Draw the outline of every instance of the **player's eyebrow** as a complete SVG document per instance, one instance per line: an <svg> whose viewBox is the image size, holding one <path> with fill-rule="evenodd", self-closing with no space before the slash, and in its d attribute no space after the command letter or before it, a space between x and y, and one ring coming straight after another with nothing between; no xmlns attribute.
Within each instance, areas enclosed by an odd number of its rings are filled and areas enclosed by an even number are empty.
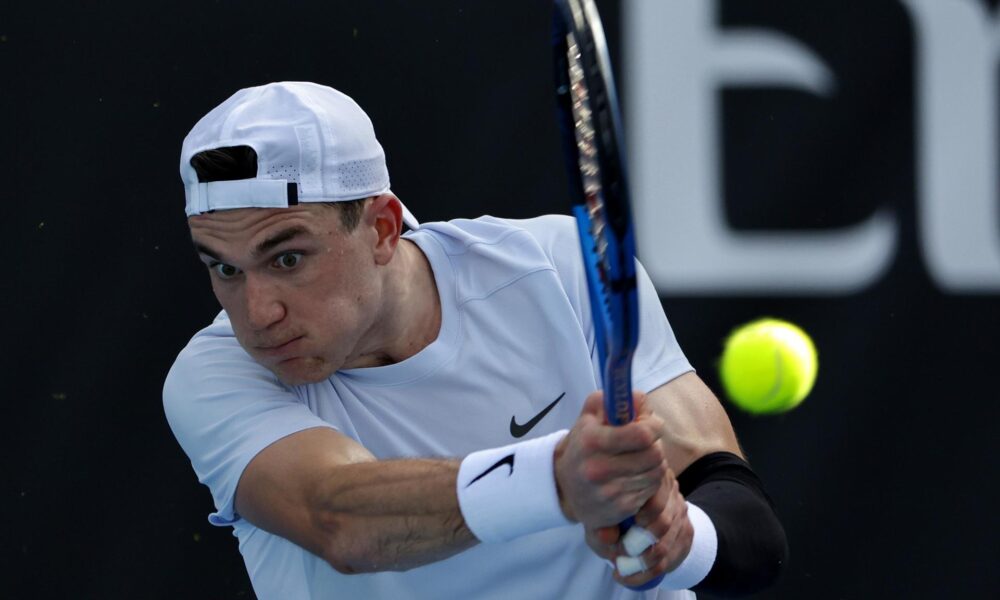
<svg viewBox="0 0 1000 600"><path fill-rule="evenodd" d="M203 254L217 261L221 261L220 255L216 252L208 247L194 240L193 244L195 248L198 253Z"/></svg>
<svg viewBox="0 0 1000 600"><path fill-rule="evenodd" d="M293 226L278 232L270 236L261 242L250 252L254 258L258 258L279 245L293 239L298 236L309 233L309 230L302 226ZM193 245L198 253L203 254L217 261L222 261L221 254L213 250L207 246L197 241L193 241Z"/></svg>
<svg viewBox="0 0 1000 600"><path fill-rule="evenodd" d="M252 250L251 254L256 258L261 256L281 244L309 232L304 226L293 226L278 232L270 236L261 242Z"/></svg>

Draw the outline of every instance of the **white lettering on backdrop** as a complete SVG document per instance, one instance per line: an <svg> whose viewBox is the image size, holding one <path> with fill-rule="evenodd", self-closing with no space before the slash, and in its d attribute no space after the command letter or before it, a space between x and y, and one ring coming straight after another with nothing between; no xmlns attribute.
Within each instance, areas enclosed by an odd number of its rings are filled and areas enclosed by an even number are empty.
<svg viewBox="0 0 1000 600"><path fill-rule="evenodd" d="M878 279L891 264L897 247L898 223L889 209L882 209L860 224L826 231L770 232L738 232L729 227L724 217L721 185L719 89L725 87L781 86L821 96L835 94L835 76L805 45L776 31L749 28L720 30L714 23L716 0L636 0L624 4L629 123L630 161L640 255L659 289L671 294L845 294L860 291ZM977 0L900 0L916 22L918 178L920 243L932 277L944 290L990 292L1000 291L1000 211L997 193L997 55L1000 48L997 25Z"/></svg>

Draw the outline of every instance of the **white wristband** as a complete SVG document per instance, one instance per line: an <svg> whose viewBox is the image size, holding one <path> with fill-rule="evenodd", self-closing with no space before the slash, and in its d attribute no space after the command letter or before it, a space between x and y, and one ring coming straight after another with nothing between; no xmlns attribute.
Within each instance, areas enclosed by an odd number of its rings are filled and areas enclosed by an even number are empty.
<svg viewBox="0 0 1000 600"><path fill-rule="evenodd" d="M470 454L461 463L456 484L460 508L468 528L482 542L503 542L527 534L572 524L564 515L560 506L554 472L554 448L567 433L565 429L543 437Z"/></svg>
<svg viewBox="0 0 1000 600"><path fill-rule="evenodd" d="M694 504L687 502L689 519L693 527L694 533L692 544L689 554L679 566L672 571L666 574L659 587L664 589L675 590L683 590L691 588L703 580L712 568L716 557L718 546L717 532L711 520L705 512Z"/></svg>

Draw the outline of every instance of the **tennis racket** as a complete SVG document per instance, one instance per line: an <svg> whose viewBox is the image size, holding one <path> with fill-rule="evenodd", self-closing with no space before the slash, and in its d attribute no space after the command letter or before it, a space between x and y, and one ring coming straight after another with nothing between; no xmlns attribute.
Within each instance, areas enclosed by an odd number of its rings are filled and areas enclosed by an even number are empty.
<svg viewBox="0 0 1000 600"><path fill-rule="evenodd" d="M592 0L556 0L553 24L553 42L557 107L573 211L577 221L592 310L599 364L603 366L603 387L606 414L611 425L621 425L634 420L631 380L631 362L638 342L639 322L634 242L620 115L605 38L599 15ZM635 521L630 518L619 524L623 536ZM660 584L660 577L635 589L649 589Z"/></svg>

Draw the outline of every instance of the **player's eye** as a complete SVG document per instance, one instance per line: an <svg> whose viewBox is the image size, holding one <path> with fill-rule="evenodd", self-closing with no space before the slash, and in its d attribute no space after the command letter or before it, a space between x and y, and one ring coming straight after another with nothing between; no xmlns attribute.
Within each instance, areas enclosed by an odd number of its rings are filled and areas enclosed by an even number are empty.
<svg viewBox="0 0 1000 600"><path fill-rule="evenodd" d="M273 266L279 269L288 270L292 269L298 266L302 259L303 254L299 252L288 252L278 256L274 261Z"/></svg>
<svg viewBox="0 0 1000 600"><path fill-rule="evenodd" d="M240 270L234 266L219 262L211 264L209 269L212 269L220 279L227 280L237 276L240 272Z"/></svg>

